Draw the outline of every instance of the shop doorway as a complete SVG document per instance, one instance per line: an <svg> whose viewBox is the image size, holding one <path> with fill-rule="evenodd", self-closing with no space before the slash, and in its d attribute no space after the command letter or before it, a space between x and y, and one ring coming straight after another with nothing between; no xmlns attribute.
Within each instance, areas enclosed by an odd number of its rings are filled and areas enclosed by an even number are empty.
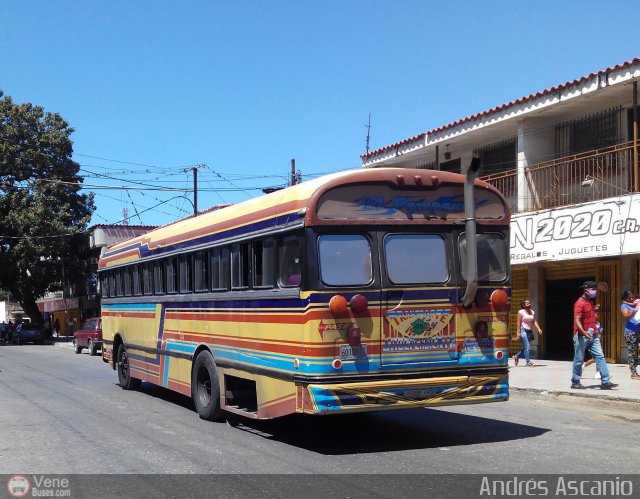
<svg viewBox="0 0 640 499"><path fill-rule="evenodd" d="M559 280L546 280L545 285L545 320L544 341L545 349L544 354L545 358L553 360L573 360L573 340L572 336L573 326L573 305L581 293L581 285L588 280L594 280L594 276L583 276L585 277Z"/></svg>

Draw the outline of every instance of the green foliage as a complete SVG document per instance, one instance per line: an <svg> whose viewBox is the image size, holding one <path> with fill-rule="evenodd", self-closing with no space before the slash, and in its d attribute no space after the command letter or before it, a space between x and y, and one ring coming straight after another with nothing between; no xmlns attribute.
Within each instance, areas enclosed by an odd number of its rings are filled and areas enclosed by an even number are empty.
<svg viewBox="0 0 640 499"><path fill-rule="evenodd" d="M63 281L63 268L67 280L82 270L79 261L84 232L94 210L93 195L82 194L80 184L84 178L78 175L79 165L71 159L72 151L71 135L74 129L58 114L45 112L43 108L28 103L16 104L0 90L0 287L10 291L14 298L20 302L25 310L32 309L36 299L52 286Z"/></svg>

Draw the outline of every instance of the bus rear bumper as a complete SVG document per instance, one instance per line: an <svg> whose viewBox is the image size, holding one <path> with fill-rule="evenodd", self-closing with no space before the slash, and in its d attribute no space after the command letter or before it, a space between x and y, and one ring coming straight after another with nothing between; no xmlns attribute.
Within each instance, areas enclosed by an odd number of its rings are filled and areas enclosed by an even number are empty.
<svg viewBox="0 0 640 499"><path fill-rule="evenodd" d="M439 406L505 401L509 399L508 374L484 374L475 376L455 376L424 378L329 384L328 383L299 385L297 391L297 412L312 414L334 414L342 412L358 412L393 409Z"/></svg>

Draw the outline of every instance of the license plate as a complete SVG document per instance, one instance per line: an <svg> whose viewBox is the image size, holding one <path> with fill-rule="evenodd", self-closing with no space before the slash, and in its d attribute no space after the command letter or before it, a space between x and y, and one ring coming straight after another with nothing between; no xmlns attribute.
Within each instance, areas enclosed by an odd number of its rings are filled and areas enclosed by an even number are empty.
<svg viewBox="0 0 640 499"><path fill-rule="evenodd" d="M362 344L357 346L345 345L340 345L340 360L352 360L359 359L367 357L367 351L366 344Z"/></svg>
<svg viewBox="0 0 640 499"><path fill-rule="evenodd" d="M404 393L404 397L407 398L417 400L428 398L438 393L438 388L434 387L434 388L421 389L406 391Z"/></svg>

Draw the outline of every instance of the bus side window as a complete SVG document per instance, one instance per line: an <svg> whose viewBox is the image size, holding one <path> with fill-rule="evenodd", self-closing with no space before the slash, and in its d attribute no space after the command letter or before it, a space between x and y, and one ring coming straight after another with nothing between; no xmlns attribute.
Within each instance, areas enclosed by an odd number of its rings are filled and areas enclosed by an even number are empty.
<svg viewBox="0 0 640 499"><path fill-rule="evenodd" d="M292 287L299 286L301 281L301 268L299 240L297 236L288 236L281 239L278 251L278 273L280 286L285 287Z"/></svg>
<svg viewBox="0 0 640 499"><path fill-rule="evenodd" d="M109 297L116 297L116 284L115 271L111 270L108 274L109 284Z"/></svg>
<svg viewBox="0 0 640 499"><path fill-rule="evenodd" d="M170 257L165 260L165 264L164 268L166 281L166 292L173 294L178 292L178 281L177 277L178 269L178 262L177 257Z"/></svg>
<svg viewBox="0 0 640 499"><path fill-rule="evenodd" d="M164 271L163 261L159 260L153 262L153 276L154 294L159 295L164 294L164 281L163 279L164 275L163 269Z"/></svg>
<svg viewBox="0 0 640 499"><path fill-rule="evenodd" d="M142 271L143 279L143 295L152 295L154 291L153 284L153 262L144 262Z"/></svg>
<svg viewBox="0 0 640 499"><path fill-rule="evenodd" d="M186 255L180 255L178 258L178 277L179 289L180 293L188 293L193 292L193 275L192 266L193 254L188 254Z"/></svg>
<svg viewBox="0 0 640 499"><path fill-rule="evenodd" d="M210 282L209 275L210 262L209 261L209 253L206 251L200 251L195 254L194 259L194 281L195 291L198 292L208 291Z"/></svg>
<svg viewBox="0 0 640 499"><path fill-rule="evenodd" d="M138 296L142 295L141 278L141 273L142 265L138 264L133 266L132 271L133 282L132 287L133 295Z"/></svg>
<svg viewBox="0 0 640 499"><path fill-rule="evenodd" d="M275 241L271 238L259 240L254 242L252 255L253 261L252 273L253 279L253 287L258 288L269 288L274 286Z"/></svg>
<svg viewBox="0 0 640 499"><path fill-rule="evenodd" d="M226 291L229 287L230 267L229 248L223 247L219 247L211 250L210 254L211 256L211 287L212 291Z"/></svg>

